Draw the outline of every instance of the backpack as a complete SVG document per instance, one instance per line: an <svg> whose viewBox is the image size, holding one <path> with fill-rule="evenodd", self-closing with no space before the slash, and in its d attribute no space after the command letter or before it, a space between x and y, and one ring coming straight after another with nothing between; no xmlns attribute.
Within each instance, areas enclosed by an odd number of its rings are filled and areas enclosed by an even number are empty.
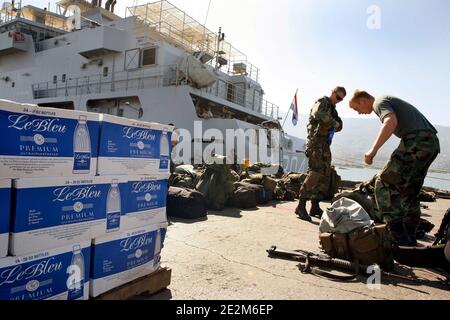
<svg viewBox="0 0 450 320"><path fill-rule="evenodd" d="M333 258L341 259L369 266L377 264L387 271L394 269L394 262L391 239L385 225L379 225L371 227L366 226L356 230L348 234L342 234L322 233L320 236L320 241L322 248L326 254Z"/></svg>

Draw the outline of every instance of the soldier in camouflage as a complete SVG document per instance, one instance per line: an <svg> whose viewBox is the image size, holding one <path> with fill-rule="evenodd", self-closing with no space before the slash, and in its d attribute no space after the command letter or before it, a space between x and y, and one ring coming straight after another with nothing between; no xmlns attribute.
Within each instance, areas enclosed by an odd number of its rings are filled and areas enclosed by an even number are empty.
<svg viewBox="0 0 450 320"><path fill-rule="evenodd" d="M376 178L374 192L378 212L388 226L392 237L399 246L417 246L416 231L420 222L421 212L419 195L424 183L429 168L440 152L440 145L436 130L430 122L412 105L398 98L390 96L384 96L376 99L365 91L356 91L349 106L360 114L370 114L374 112L380 119L383 124L381 131L372 148L365 156L366 164L371 165L380 148L390 139L393 134L400 138L401 142L382 171Z"/></svg>
<svg viewBox="0 0 450 320"><path fill-rule="evenodd" d="M295 213L303 220L311 222L313 217L321 217L323 213L320 207L320 202L326 198L330 184L331 168L332 156L330 147L334 133L342 131L343 123L336 110L336 106L339 102L343 101L346 95L346 90L342 87L338 87L332 91L331 97L324 97L316 102L311 111L309 120L308 131L308 139L306 147L306 154L308 158L309 166L307 177L300 190L300 201ZM309 199L312 204L310 214L306 211L306 204Z"/></svg>

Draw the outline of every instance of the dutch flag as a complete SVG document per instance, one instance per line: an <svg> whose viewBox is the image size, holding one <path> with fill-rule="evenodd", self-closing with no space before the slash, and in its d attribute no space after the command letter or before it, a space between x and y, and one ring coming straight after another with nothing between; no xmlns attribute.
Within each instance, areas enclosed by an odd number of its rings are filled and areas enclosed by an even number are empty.
<svg viewBox="0 0 450 320"><path fill-rule="evenodd" d="M291 107L291 108L293 112L292 122L294 126L297 126L299 118L298 108L297 99L297 93L296 93L293 100Z"/></svg>

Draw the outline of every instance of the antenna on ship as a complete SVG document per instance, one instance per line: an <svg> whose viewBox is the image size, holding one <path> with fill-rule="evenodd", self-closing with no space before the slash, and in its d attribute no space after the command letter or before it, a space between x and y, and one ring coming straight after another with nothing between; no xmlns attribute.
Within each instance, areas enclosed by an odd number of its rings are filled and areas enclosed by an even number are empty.
<svg viewBox="0 0 450 320"><path fill-rule="evenodd" d="M212 0L210 0L208 5L207 14L206 12L205 22L203 26L204 31L203 36L203 41L202 39L203 44L205 47L205 51L207 50L206 45L206 25L209 15L211 4Z"/></svg>
<svg viewBox="0 0 450 320"><path fill-rule="evenodd" d="M225 39L225 33L222 33L222 27L219 27L219 29L217 41L217 47L216 56L217 54L216 63L216 69L220 69L222 66L226 64L226 63L222 56L222 55L226 53L224 51L220 49L220 45Z"/></svg>

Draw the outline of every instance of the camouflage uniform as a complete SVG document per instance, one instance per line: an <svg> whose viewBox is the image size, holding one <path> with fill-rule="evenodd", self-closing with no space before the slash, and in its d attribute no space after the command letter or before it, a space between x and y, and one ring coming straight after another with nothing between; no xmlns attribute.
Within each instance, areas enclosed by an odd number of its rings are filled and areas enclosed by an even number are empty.
<svg viewBox="0 0 450 320"><path fill-rule="evenodd" d="M317 102L312 108L309 120L308 131L308 141L306 147L306 154L308 158L309 167L307 177L300 190L300 198L302 199L324 201L328 193L330 181L332 156L328 139L329 130L334 128L339 133L343 127L343 122L339 117L335 106L328 97L324 97Z"/></svg>
<svg viewBox="0 0 450 320"><path fill-rule="evenodd" d="M424 183L429 168L440 152L440 147L439 140L435 133L427 131L422 131L409 134L402 139L400 144L393 154L383 170L377 177L375 183L375 198L380 216L386 223L401 218L405 221L412 220L417 220L421 215L419 195Z"/></svg>

